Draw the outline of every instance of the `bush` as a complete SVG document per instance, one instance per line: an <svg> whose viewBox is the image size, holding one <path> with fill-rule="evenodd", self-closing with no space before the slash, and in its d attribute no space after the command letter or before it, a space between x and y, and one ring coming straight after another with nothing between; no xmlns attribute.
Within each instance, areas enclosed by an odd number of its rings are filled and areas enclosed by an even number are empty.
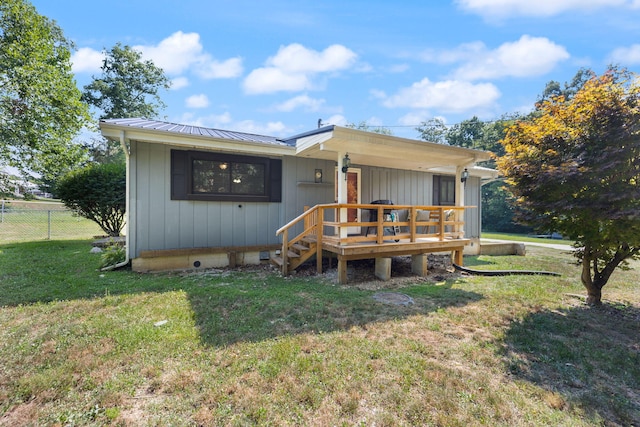
<svg viewBox="0 0 640 427"><path fill-rule="evenodd" d="M112 241L104 250L101 255L100 269L101 268L111 267L125 261L126 257L126 250L122 245Z"/></svg>
<svg viewBox="0 0 640 427"><path fill-rule="evenodd" d="M57 194L66 206L80 215L96 222L108 236L119 236L124 225L126 204L126 170L124 164L116 163L109 164L94 164L67 174L56 184Z"/></svg>

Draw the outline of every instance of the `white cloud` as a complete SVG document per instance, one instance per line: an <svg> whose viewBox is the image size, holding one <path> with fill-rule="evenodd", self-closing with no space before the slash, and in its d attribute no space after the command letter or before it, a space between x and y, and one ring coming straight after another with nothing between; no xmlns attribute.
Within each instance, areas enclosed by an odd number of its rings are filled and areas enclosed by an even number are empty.
<svg viewBox="0 0 640 427"><path fill-rule="evenodd" d="M335 115L333 115L326 120L327 121L323 120L323 124L330 125L345 126L349 123L347 119L342 115L338 114Z"/></svg>
<svg viewBox="0 0 640 427"><path fill-rule="evenodd" d="M412 86L400 89L397 93L387 98L383 104L388 108L404 107L420 109L426 109L435 108L444 112L462 112L479 108L487 108L493 105L501 95L498 89L491 83L474 84L469 82L452 80L433 82L425 77L422 81L414 83Z"/></svg>
<svg viewBox="0 0 640 427"><path fill-rule="evenodd" d="M104 58L104 53L85 47L79 49L75 52L73 54L71 58L73 73L79 73L86 72L90 73L95 72L100 72Z"/></svg>
<svg viewBox="0 0 640 427"><path fill-rule="evenodd" d="M309 90L314 88L313 78L318 74L335 72L345 70L354 66L357 56L354 52L341 45L332 45L319 52L305 47L297 43L286 46L281 46L275 56L268 58L264 67L253 70L244 81L244 89L246 93L255 94L273 93L280 91L294 91Z"/></svg>
<svg viewBox="0 0 640 427"><path fill-rule="evenodd" d="M305 94L303 95L297 96L275 106L275 110L283 112L290 112L302 108L306 111L311 112L317 112L324 105L325 101L324 99L316 99L312 98Z"/></svg>
<svg viewBox="0 0 640 427"><path fill-rule="evenodd" d="M183 88L189 86L189 79L186 77L178 77L171 80L171 89L174 90L182 89Z"/></svg>
<svg viewBox="0 0 640 427"><path fill-rule="evenodd" d="M221 61L215 60L209 53L205 52L198 33L185 33L179 31L162 40L158 45L145 45L133 46L137 50L142 52L144 57L152 60L156 66L161 67L168 75L179 75L189 70L193 71L204 79L239 77L242 73L242 60L236 57Z"/></svg>
<svg viewBox="0 0 640 427"><path fill-rule="evenodd" d="M222 62L210 59L209 55L204 55L201 59L203 61L199 63L195 70L197 74L203 78L207 79L234 78L240 76L243 71L242 61L241 58L231 58Z"/></svg>
<svg viewBox="0 0 640 427"><path fill-rule="evenodd" d="M307 76L303 74L288 74L282 70L275 68L258 68L250 73L244 81L244 91L250 94L272 93L282 91L287 91L291 92L312 89L311 83Z"/></svg>
<svg viewBox="0 0 640 427"><path fill-rule="evenodd" d="M205 108L209 106L209 101L208 97L204 94L199 94L197 95L193 95L188 97L185 101L185 105L189 108Z"/></svg>
<svg viewBox="0 0 640 427"><path fill-rule="evenodd" d="M267 65L292 73L314 73L334 71L345 69L353 65L356 59L356 54L347 48L341 45L332 45L321 52L306 48L299 44L292 44L287 46L281 46L278 52L275 56L268 59Z"/></svg>
<svg viewBox="0 0 640 427"><path fill-rule="evenodd" d="M457 0L456 3L463 9L482 16L486 18L505 18L511 16L532 16L547 17L570 11L591 11L602 8L623 7L638 7L639 0L538 0L534 1L526 0Z"/></svg>
<svg viewBox="0 0 640 427"><path fill-rule="evenodd" d="M618 63L624 65L635 65L640 64L640 44L635 44L628 47L621 47L616 49L611 53L610 58L610 62L614 63Z"/></svg>
<svg viewBox="0 0 640 427"><path fill-rule="evenodd" d="M505 43L494 50L486 50L476 46L476 55L454 73L455 78L468 80L487 79L509 76L515 77L536 76L545 74L553 69L558 62L568 59L570 55L564 47L556 44L544 37L533 37L524 34L518 41Z"/></svg>

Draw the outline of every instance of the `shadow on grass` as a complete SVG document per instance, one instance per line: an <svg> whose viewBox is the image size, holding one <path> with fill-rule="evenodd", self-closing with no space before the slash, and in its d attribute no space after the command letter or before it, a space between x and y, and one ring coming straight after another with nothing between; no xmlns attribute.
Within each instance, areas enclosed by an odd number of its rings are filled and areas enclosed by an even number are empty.
<svg viewBox="0 0 640 427"><path fill-rule="evenodd" d="M512 375L534 383L563 398L549 402L554 407L586 413L598 424L610 426L623 426L640 425L640 309L631 306L606 304L599 308L578 307L566 310L544 311L532 314L521 321L512 324L504 339L509 370Z"/></svg>
<svg viewBox="0 0 640 427"><path fill-rule="evenodd" d="M407 284L401 289L380 289L384 292L399 292L411 297L415 303L405 306L399 306L376 301L372 296L378 291L348 286L339 286L320 277L282 278L277 272L255 273L235 273L227 276L227 281L214 281L202 282L202 288L188 291L189 300L196 316L196 322L202 341L208 345L225 346L240 342L257 342L281 336L305 333L328 333L419 314L425 314L446 307L464 305L482 298L479 294L452 288L456 280L447 280L437 284L416 278L414 284Z"/></svg>
<svg viewBox="0 0 640 427"><path fill-rule="evenodd" d="M415 303L408 306L395 306L374 301L373 296L376 290L353 286L339 286L322 276L292 276L284 278L271 267L229 270L212 270L193 273L140 274L125 270L106 272L98 271L99 256L88 254L91 247L89 241L52 241L0 245L0 306L11 306L58 301L88 299L127 294L160 293L181 290L187 295L202 342L212 346L225 346L238 342L256 342L289 334L331 332L417 314L424 314L442 308L467 304L482 298L480 294L453 288L455 280L438 279L438 285L416 276L407 278L399 291L412 297Z"/></svg>

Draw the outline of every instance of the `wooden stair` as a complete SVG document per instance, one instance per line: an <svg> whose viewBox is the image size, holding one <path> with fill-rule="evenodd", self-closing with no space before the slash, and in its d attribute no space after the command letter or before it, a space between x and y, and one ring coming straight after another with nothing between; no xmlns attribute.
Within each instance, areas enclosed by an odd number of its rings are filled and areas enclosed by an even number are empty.
<svg viewBox="0 0 640 427"><path fill-rule="evenodd" d="M287 252L288 263L286 271L290 271L294 270L314 255L316 254L317 242L315 235L310 235L304 237L297 242L290 245ZM283 257L280 255L275 255L270 258L271 262L281 268L283 267Z"/></svg>

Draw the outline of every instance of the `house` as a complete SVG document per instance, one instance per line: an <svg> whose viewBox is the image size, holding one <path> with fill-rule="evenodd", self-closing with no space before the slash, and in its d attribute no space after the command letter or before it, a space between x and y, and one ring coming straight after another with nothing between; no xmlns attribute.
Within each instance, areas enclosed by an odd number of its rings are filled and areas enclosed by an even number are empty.
<svg viewBox="0 0 640 427"><path fill-rule="evenodd" d="M315 243L306 248L321 258L323 251L334 252L344 273L340 281L346 281L346 261L366 257L380 259L384 271L384 260L393 255L404 253L419 256L437 249L454 251L461 256L461 248L476 241L480 235L480 190L482 180L496 177L496 171L476 166L477 162L488 160L491 156L486 152L396 137L336 126L326 126L285 139L143 119L110 119L99 121L102 135L121 144L127 155L127 251L134 270L141 271L218 267L258 263L274 258L287 274L292 259L309 239L304 233L314 234ZM390 240L383 237L390 225L397 236ZM358 245L358 252L345 252L349 245ZM420 215L430 211L430 218Z"/></svg>

